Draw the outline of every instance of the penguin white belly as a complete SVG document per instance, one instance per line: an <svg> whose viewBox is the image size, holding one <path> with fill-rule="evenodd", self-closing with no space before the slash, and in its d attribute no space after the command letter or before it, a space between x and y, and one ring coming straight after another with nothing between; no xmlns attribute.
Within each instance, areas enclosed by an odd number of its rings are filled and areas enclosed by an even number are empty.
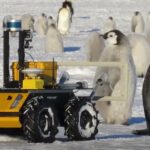
<svg viewBox="0 0 150 150"><path fill-rule="evenodd" d="M136 34L132 34L134 35L130 35L128 36L131 44L132 50L132 54L133 58L136 68L136 72L137 76L145 76L147 70L150 63L150 46L148 42L144 36L142 35Z"/></svg>
<svg viewBox="0 0 150 150"><path fill-rule="evenodd" d="M60 11L58 21L58 30L59 30L61 34L68 34L69 32L71 21L70 19L71 15L69 10L68 9L64 9Z"/></svg>
<svg viewBox="0 0 150 150"><path fill-rule="evenodd" d="M150 56L149 52L150 54L150 48L149 50L147 46L142 44L143 43L139 43L133 48L132 52L133 58L136 65L136 72L138 76L145 75L148 67L150 63Z"/></svg>

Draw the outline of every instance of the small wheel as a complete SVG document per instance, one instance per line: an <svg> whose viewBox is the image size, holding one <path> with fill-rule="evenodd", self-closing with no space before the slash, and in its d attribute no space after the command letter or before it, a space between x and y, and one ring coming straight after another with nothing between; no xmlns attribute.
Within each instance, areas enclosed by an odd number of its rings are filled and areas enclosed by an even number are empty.
<svg viewBox="0 0 150 150"><path fill-rule="evenodd" d="M65 133L71 141L72 140L87 140L94 139L96 134L97 134L98 130L98 118L97 114L98 114L95 108L94 104L89 101L85 99L82 99L78 100L78 99L74 97L71 101L69 101L66 107L65 112Z"/></svg>
<svg viewBox="0 0 150 150"><path fill-rule="evenodd" d="M22 110L21 120L23 131L29 142L52 142L55 140L55 136L58 131L57 129L58 123L58 122L55 110L54 108L49 101L45 100L42 96L38 97L35 97L26 102Z"/></svg>

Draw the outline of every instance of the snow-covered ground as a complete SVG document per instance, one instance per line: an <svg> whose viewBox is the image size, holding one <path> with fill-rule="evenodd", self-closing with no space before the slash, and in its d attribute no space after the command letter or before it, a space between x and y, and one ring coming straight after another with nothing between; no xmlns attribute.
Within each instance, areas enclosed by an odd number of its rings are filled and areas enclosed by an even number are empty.
<svg viewBox="0 0 150 150"><path fill-rule="evenodd" d="M85 54L80 49L83 45L90 32L94 31L98 31L103 33L103 24L106 18L112 15L115 19L117 24L117 28L124 32L126 34L130 33L130 21L134 11L141 11L146 20L147 11L150 11L150 0L72 0L75 11L71 28L69 35L63 37L64 44L66 52L62 55L50 54L45 54L44 42L44 38L34 36L33 43L34 48L29 51L35 60L51 60L54 56L55 60L85 60ZM93 150L108 149L112 150L133 149L139 150L144 149L149 149L150 145L150 137L142 136L136 136L131 133L133 129L138 129L146 127L145 122L142 101L141 92L143 81L143 79L138 79L136 94L134 102L132 117L129 126L117 125L112 125L100 124L98 133L95 140L89 141L75 142L69 142L63 134L63 130L61 127L59 133L55 142L51 144L46 144L40 143L36 144L32 143L28 143L24 139L22 135L13 135L2 133L0 131L0 146L1 150L6 149L14 150L19 149L41 149L70 150L79 149L84 150L91 149ZM60 7L63 0L0 0L0 24L2 25L2 20L5 15L13 15L17 18L24 14L28 13L34 15L35 18L42 12L46 13L48 16L52 16L56 19L58 11ZM93 69L71 68L67 70L73 75L77 77L81 80L85 78L91 86L91 76L93 76ZM11 61L16 60L17 38L11 40L11 54ZM3 61L2 57L3 43L3 38L0 38L0 82L0 86L2 86L2 75L3 66L2 68ZM0 37L3 35L2 28L0 25ZM72 53L67 51L72 50ZM82 76L79 75L81 72Z"/></svg>

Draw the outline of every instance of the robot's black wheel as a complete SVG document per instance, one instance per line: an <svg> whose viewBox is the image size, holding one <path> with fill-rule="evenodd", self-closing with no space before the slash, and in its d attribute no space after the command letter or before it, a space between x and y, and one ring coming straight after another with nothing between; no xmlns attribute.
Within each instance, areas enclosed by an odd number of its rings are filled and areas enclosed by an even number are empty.
<svg viewBox="0 0 150 150"><path fill-rule="evenodd" d="M54 108L49 101L45 100L42 96L36 96L38 97L33 97L33 98L27 101L23 107L22 111L21 120L23 131L25 135L29 142L52 142L55 140L55 136L58 131L57 126L58 126L58 122L56 112Z"/></svg>
<svg viewBox="0 0 150 150"><path fill-rule="evenodd" d="M85 99L87 98L82 99L78 99L75 97L68 102L68 103L65 108L65 121L64 119L65 125L65 134L67 135L70 140L89 140L94 139L96 134L97 134L98 130L98 122L99 124L98 117L98 113L95 108L94 104L87 100Z"/></svg>

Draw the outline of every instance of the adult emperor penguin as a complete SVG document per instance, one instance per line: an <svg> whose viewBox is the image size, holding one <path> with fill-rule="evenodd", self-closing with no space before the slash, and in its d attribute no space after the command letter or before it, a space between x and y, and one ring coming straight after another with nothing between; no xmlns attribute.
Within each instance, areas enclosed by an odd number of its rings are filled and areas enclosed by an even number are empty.
<svg viewBox="0 0 150 150"><path fill-rule="evenodd" d="M112 61L117 62L121 62L126 64L128 69L127 74L128 78L127 89L127 96L125 100L123 101L101 101L101 99L100 99L96 102L96 106L100 113L106 123L119 124L128 124L128 120L131 116L131 112L134 98L135 94L136 82L136 78L135 67L131 53L130 45L128 39L123 33L118 30L112 30L103 35L105 36L104 37L108 43L108 44L104 49L99 60L99 61L103 61L107 62ZM125 85L124 78L124 74L121 75L121 72L119 68L111 67L100 67L102 68L97 68L97 69L94 80L94 85L98 85L96 90L95 93L96 96L121 96L121 94L124 90ZM105 91L104 93L102 92Z"/></svg>
<svg viewBox="0 0 150 150"><path fill-rule="evenodd" d="M116 23L113 17L111 16L109 17L108 17L106 21L104 23L104 33L108 32L112 30L116 29Z"/></svg>
<svg viewBox="0 0 150 150"><path fill-rule="evenodd" d="M60 33L55 25L56 24L51 24L50 26L49 24L48 30L46 36L46 52L55 53L62 53L64 49L63 45L63 41Z"/></svg>
<svg viewBox="0 0 150 150"><path fill-rule="evenodd" d="M69 8L68 3L66 0L63 4L62 8L60 8L58 13L57 20L57 27L60 32L60 33L64 35L69 33L70 25L71 27L72 16L72 12L70 10L70 6Z"/></svg>
<svg viewBox="0 0 150 150"><path fill-rule="evenodd" d="M130 42L132 54L136 68L136 73L138 77L142 77L145 76L147 70L150 63L150 44L149 44L147 39L146 36L139 34L133 33L128 35L128 38Z"/></svg>
<svg viewBox="0 0 150 150"><path fill-rule="evenodd" d="M93 32L91 33L90 33L87 40L84 45L82 49L85 51L87 57L87 61L93 61L91 62L95 61L98 61L103 50L105 46L104 40L102 36L97 32Z"/></svg>
<svg viewBox="0 0 150 150"><path fill-rule="evenodd" d="M142 14L138 11L134 12L134 15L132 16L131 23L131 31L137 33L141 33L139 34L144 33L145 23L144 25L144 20Z"/></svg>
<svg viewBox="0 0 150 150"><path fill-rule="evenodd" d="M46 35L47 30L48 26L48 24L47 17L45 13L41 13L43 14L40 14L40 17L39 15L35 23L35 31L36 31L38 35L42 36Z"/></svg>
<svg viewBox="0 0 150 150"><path fill-rule="evenodd" d="M134 130L133 133L139 135L150 135L150 67L149 65L144 81L142 91L143 104L145 115L147 128L145 129L138 130Z"/></svg>

